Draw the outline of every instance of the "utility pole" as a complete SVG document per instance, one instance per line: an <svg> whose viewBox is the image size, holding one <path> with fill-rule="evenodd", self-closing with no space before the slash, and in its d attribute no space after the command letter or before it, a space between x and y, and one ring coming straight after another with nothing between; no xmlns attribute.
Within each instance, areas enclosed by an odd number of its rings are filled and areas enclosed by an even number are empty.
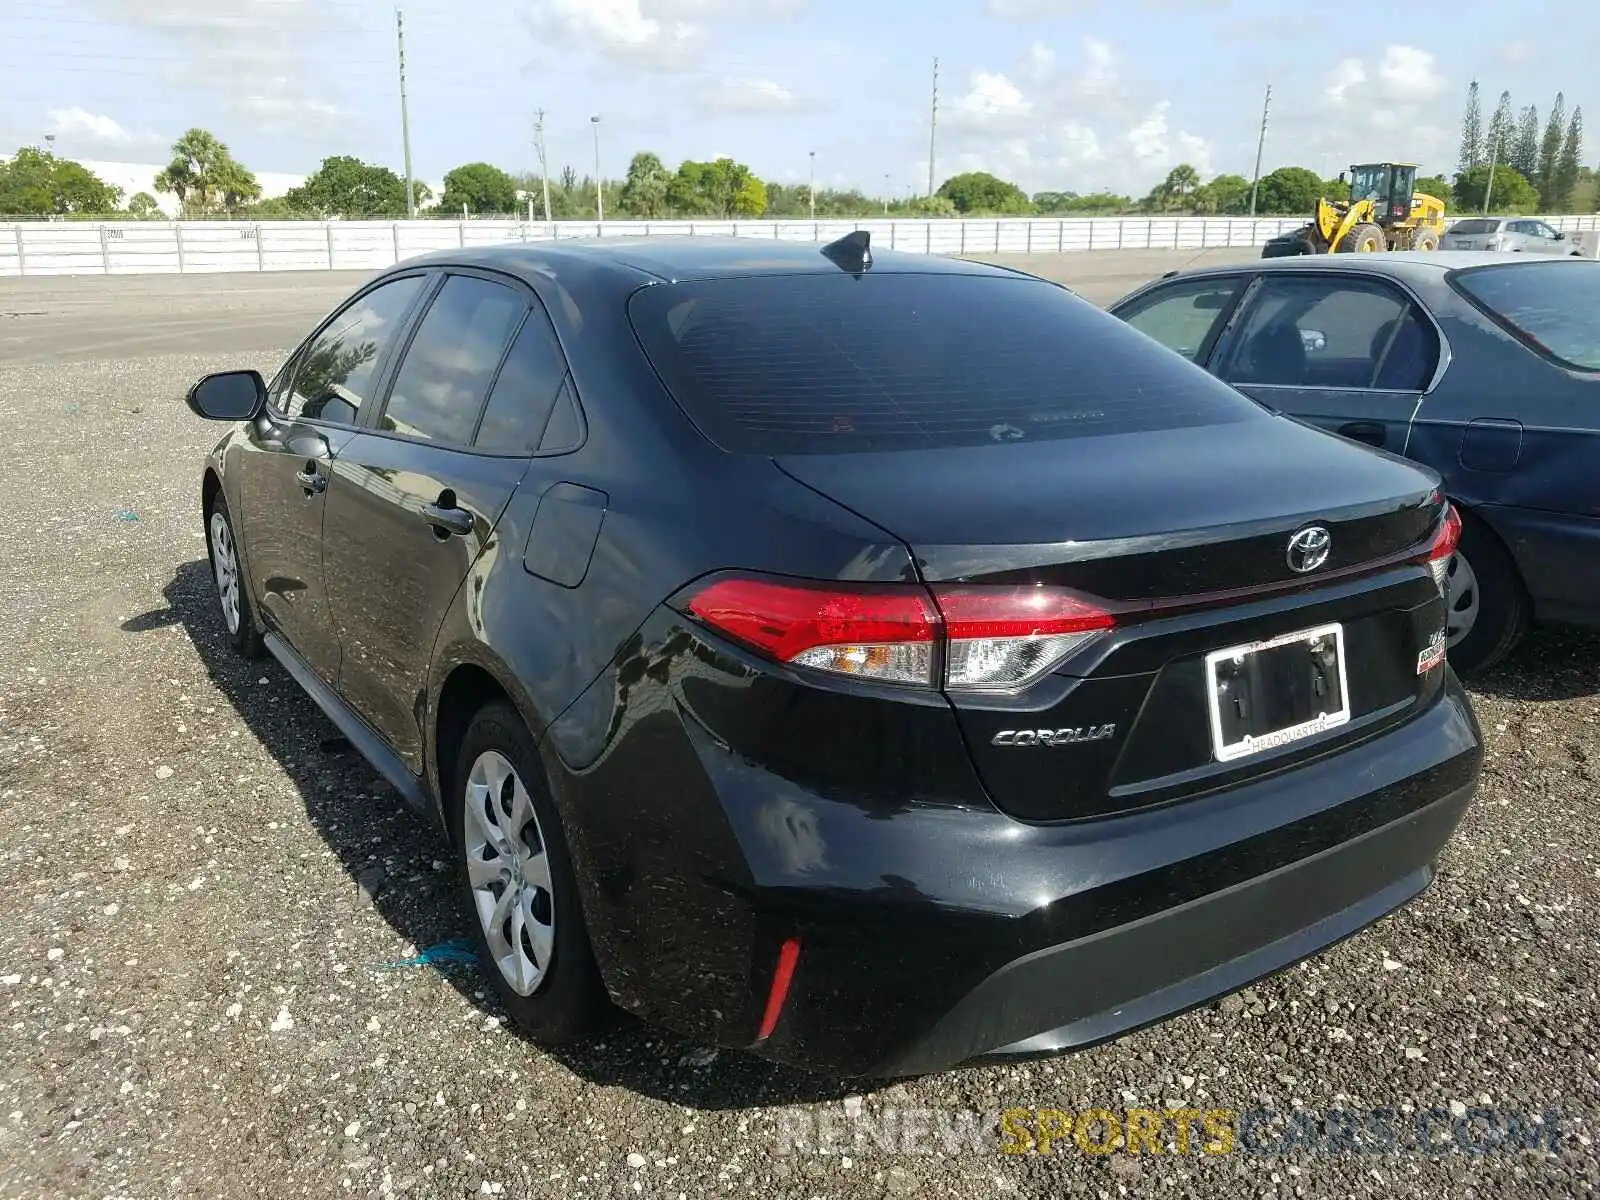
<svg viewBox="0 0 1600 1200"><path fill-rule="evenodd" d="M401 10L396 8L396 19L400 98L406 193L408 219L416 219L416 206L409 131L406 84L403 27L403 18Z"/></svg>
<svg viewBox="0 0 1600 1200"><path fill-rule="evenodd" d="M887 217L889 209L889 201L891 188L890 179L890 174L886 172L884 175L884 180L885 186L883 196L883 213Z"/></svg>
<svg viewBox="0 0 1600 1200"><path fill-rule="evenodd" d="M933 60L932 87L932 97L930 121L930 142L928 172L927 195L931 199L934 194L937 120L938 108L938 59L936 56Z"/></svg>
<svg viewBox="0 0 1600 1200"><path fill-rule="evenodd" d="M810 170L808 190L809 194L809 207L810 217L814 222L816 215L815 164L816 152L812 149L809 153Z"/></svg>
<svg viewBox="0 0 1600 1200"><path fill-rule="evenodd" d="M595 177L597 212L597 223L603 223L603 203L602 184L600 164L600 116L596 115L591 117L594 137Z"/></svg>
<svg viewBox="0 0 1600 1200"><path fill-rule="evenodd" d="M1270 82L1266 88L1254 175L1251 191L1249 215L1254 218L1257 212L1257 200L1265 136L1267 130L1272 88Z"/></svg>
<svg viewBox="0 0 1600 1200"><path fill-rule="evenodd" d="M1492 144L1488 175L1486 180L1485 195L1482 212L1486 216L1489 211L1495 170L1497 163L1497 156L1499 145L1499 137L1494 137Z"/></svg>
<svg viewBox="0 0 1600 1200"><path fill-rule="evenodd" d="M543 218L547 223L552 221L546 151L544 139L544 110L540 109L536 114L535 127L535 144L541 172L543 200Z"/></svg>

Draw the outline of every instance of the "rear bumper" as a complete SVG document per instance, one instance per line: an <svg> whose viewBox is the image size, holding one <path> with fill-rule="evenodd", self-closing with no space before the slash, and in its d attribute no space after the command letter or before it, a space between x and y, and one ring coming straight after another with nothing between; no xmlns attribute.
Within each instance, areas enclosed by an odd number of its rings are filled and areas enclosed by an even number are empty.
<svg viewBox="0 0 1600 1200"><path fill-rule="evenodd" d="M1483 753L1471 705L1447 667L1444 682L1411 718L1324 756L1206 795L1109 817L1031 825L992 810L872 800L811 790L731 751L663 694L634 728L654 772L638 776L621 753L564 783L592 939L611 995L626 1009L692 1037L838 1076L922 1074L985 1059L1045 1054L1102 1041L1208 1001L1348 936L1418 894L1477 786ZM800 959L776 1026L765 1040L756 1037L782 942L797 938Z"/></svg>
<svg viewBox="0 0 1600 1200"><path fill-rule="evenodd" d="M920 1074L960 1063L1034 1057L1089 1046L1184 1012L1285 968L1357 932L1419 895L1433 880L1433 861L1463 814L1475 788L1469 785L1379 829L1257 878L1105 933L1041 950L1005 965L968 993L921 1039L883 1067L885 1075Z"/></svg>

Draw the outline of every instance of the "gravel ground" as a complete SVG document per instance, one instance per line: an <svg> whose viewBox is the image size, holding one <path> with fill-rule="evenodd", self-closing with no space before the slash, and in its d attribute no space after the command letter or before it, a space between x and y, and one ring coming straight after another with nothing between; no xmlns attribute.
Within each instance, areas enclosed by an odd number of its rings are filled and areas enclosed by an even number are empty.
<svg viewBox="0 0 1600 1200"><path fill-rule="evenodd" d="M1212 1007L1086 1053L1027 1066L975 1069L863 1091L689 1045L627 1021L583 1051L544 1053L509 1031L473 964L395 965L466 933L448 886L442 842L403 811L360 759L322 750L334 731L274 663L243 664L223 648L196 509L198 463L221 431L189 416L178 393L207 368L273 364L284 348L278 322L230 326L228 353L168 353L169 331L121 341L112 357L51 348L58 292L15 285L0 290L0 309L15 312L0 363L0 493L13 517L0 584L8 630L0 654L0 1197L468 1196L795 1196L1574 1196L1594 1194L1600 1171L1594 1144L1600 1034L1600 836L1596 820L1600 636L1550 629L1474 690L1490 751L1484 785L1430 892L1403 912L1302 967ZM1403 1146L1387 1153L1298 1150L1087 1155L1068 1138L1047 1154L1003 1155L994 1117L1010 1108L1305 1110L1304 1128L1325 1129L1325 1110L1396 1109ZM1438 1106L1437 1130L1469 1108L1560 1117L1543 1150L1426 1153L1404 1140L1416 1113ZM102 281L76 319L139 325L116 281ZM914 1133L976 1112L977 1139L954 1148ZM853 1139L897 1117L902 1138ZM332 303L325 291L305 300L305 322ZM194 282L188 313L206 310L205 283ZM799 1130L812 1148L785 1152Z"/></svg>

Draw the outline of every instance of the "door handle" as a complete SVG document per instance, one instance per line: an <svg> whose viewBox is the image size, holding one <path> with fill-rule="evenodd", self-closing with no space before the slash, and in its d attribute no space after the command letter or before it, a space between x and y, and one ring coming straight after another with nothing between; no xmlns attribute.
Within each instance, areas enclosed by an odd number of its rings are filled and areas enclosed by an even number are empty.
<svg viewBox="0 0 1600 1200"><path fill-rule="evenodd" d="M316 468L315 463L308 461L303 469L296 474L295 479L308 495L324 492L327 487L327 479Z"/></svg>
<svg viewBox="0 0 1600 1200"><path fill-rule="evenodd" d="M451 534L466 536L474 532L475 524L473 516L469 511L453 505L441 505L436 503L424 506L422 510L423 516L439 535L444 536Z"/></svg>
<svg viewBox="0 0 1600 1200"><path fill-rule="evenodd" d="M1339 426L1337 432L1346 437L1379 447L1383 446L1386 440L1386 429L1383 423L1374 421L1356 421Z"/></svg>

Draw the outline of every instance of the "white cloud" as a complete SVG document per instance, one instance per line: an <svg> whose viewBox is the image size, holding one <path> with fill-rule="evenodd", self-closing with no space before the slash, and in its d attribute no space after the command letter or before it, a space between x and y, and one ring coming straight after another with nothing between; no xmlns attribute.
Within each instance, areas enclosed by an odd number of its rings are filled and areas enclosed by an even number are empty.
<svg viewBox="0 0 1600 1200"><path fill-rule="evenodd" d="M1337 106L1343 106L1349 102L1351 91L1365 83L1367 78L1364 66L1360 59L1347 58L1340 61L1330 74L1325 94L1329 102Z"/></svg>
<svg viewBox="0 0 1600 1200"><path fill-rule="evenodd" d="M535 29L571 43L586 46L616 64L647 72L679 72L691 69L704 61L713 45L708 26L711 22L748 18L775 19L794 15L806 8L807 0L542 0L527 17Z"/></svg>
<svg viewBox="0 0 1600 1200"><path fill-rule="evenodd" d="M61 140L63 153L80 153L84 150L97 151L127 151L161 146L167 139L153 133L130 131L109 115L94 113L75 106L68 109L51 111L47 114L49 122L48 131Z"/></svg>
<svg viewBox="0 0 1600 1200"><path fill-rule="evenodd" d="M348 115L329 90L341 82L338 73L312 69L306 48L338 44L352 22L350 6L328 5L312 0L87 0L92 11L114 24L135 29L171 45L173 64L147 82L151 91L186 90L213 94L221 109L255 126L312 137L339 123L348 129Z"/></svg>
<svg viewBox="0 0 1600 1200"><path fill-rule="evenodd" d="M1213 149L1204 138L1172 126L1172 103L1125 75L1120 55L1110 43L1093 37L1082 39L1076 61L1062 65L1054 47L1038 41L1028 47L1011 73L986 67L973 72L964 88L941 113L940 176L963 170L988 170L1016 182L1026 190L1116 191L1140 196L1180 162L1189 162L1203 175L1213 173Z"/></svg>
<svg viewBox="0 0 1600 1200"><path fill-rule="evenodd" d="M1418 104L1427 102L1440 94L1445 85L1433 55L1425 51L1405 45L1389 45L1378 68L1379 93L1384 100L1403 104L1410 103Z"/></svg>
<svg viewBox="0 0 1600 1200"><path fill-rule="evenodd" d="M960 116L981 122L994 118L1026 117L1032 113L1033 105L1004 73L978 70L972 73L968 91L956 101L955 110Z"/></svg>
<svg viewBox="0 0 1600 1200"><path fill-rule="evenodd" d="M1391 43L1372 67L1358 57L1341 59L1326 76L1323 96L1330 107L1340 110L1340 121L1329 123L1321 113L1300 114L1269 130L1269 142L1278 147L1294 146L1304 164L1325 172L1351 162L1379 158L1418 161L1428 170L1445 170L1451 158L1451 133L1433 122L1435 103L1448 86L1433 54L1415 47Z"/></svg>
<svg viewBox="0 0 1600 1200"><path fill-rule="evenodd" d="M752 78L730 78L702 91L697 97L697 103L704 111L737 114L770 114L791 111L801 106L801 100L788 88L772 80Z"/></svg>
<svg viewBox="0 0 1600 1200"><path fill-rule="evenodd" d="M1171 103L1164 101L1157 104L1145 118L1127 132L1125 136L1133 155L1140 160L1165 159L1171 153L1167 138L1167 115Z"/></svg>

